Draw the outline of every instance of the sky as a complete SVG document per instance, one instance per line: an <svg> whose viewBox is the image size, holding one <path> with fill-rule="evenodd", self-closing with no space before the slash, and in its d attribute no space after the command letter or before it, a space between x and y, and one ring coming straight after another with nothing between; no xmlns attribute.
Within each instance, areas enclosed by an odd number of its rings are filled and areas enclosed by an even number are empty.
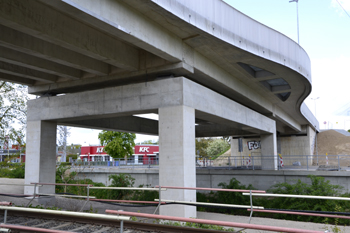
<svg viewBox="0 0 350 233"><path fill-rule="evenodd" d="M350 0L299 0L298 5L299 27L299 38L300 46L306 51L310 58L312 70L312 92L305 101L307 105L317 118L320 124L321 129L333 128L350 129L350 121L345 120L334 115L339 109L344 108L348 103L350 109L350 75L349 71L350 65ZM297 23L297 3L293 2L289 3L289 0L224 0L229 4L241 12L273 29L278 31L295 41L298 42ZM99 130L71 128L71 135L68 139L68 143L87 144L99 144L98 137ZM141 142L145 140L158 140L153 136L137 135L136 142Z"/></svg>

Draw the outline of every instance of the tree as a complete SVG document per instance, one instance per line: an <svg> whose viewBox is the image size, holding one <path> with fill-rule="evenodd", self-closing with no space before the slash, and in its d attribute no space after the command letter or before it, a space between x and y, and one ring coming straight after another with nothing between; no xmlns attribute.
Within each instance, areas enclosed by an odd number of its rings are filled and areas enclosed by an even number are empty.
<svg viewBox="0 0 350 233"><path fill-rule="evenodd" d="M206 151L209 157L214 157L222 153L227 151L229 149L230 145L228 142L222 139L217 139L209 143L209 145Z"/></svg>
<svg viewBox="0 0 350 233"><path fill-rule="evenodd" d="M214 141L213 140L212 138L197 138L195 142L196 148L196 155L200 154L198 155L201 157L208 157L207 150L208 147L210 142Z"/></svg>
<svg viewBox="0 0 350 233"><path fill-rule="evenodd" d="M70 135L70 128L69 128L66 126L58 125L57 128L57 132L58 136L57 139L57 143L59 147L59 150L63 152L63 154L61 158L61 161L66 162L67 150L67 137L71 136Z"/></svg>
<svg viewBox="0 0 350 233"><path fill-rule="evenodd" d="M133 148L135 144L134 140L136 139L136 135L133 133L128 133L112 131L103 131L97 136L100 140L101 145L105 146L104 151L108 153L111 157L116 158L124 158L125 156L130 157L133 153Z"/></svg>
<svg viewBox="0 0 350 233"><path fill-rule="evenodd" d="M24 138L25 134L26 122L26 118L27 108L26 103L28 99L27 91L27 87L23 85L9 83L4 81L0 81L0 141L4 142L7 141L7 142L11 141L16 144L23 145Z"/></svg>
<svg viewBox="0 0 350 233"><path fill-rule="evenodd" d="M151 140L146 140L137 144L140 145L149 144L152 145L150 144L158 145L159 143L159 141L155 142L154 142Z"/></svg>

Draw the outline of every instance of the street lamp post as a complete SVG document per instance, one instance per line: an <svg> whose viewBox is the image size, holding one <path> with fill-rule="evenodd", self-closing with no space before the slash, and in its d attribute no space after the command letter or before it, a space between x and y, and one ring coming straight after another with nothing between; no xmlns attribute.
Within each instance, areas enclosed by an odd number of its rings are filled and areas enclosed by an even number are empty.
<svg viewBox="0 0 350 233"><path fill-rule="evenodd" d="M317 100L321 97L315 97L317 98L312 98L310 99L314 100L314 106L315 112L315 116L317 119L316 108L316 100Z"/></svg>
<svg viewBox="0 0 350 233"><path fill-rule="evenodd" d="M317 140L317 131L315 134L316 153L317 159L317 167L319 163L318 162L318 155ZM317 98L312 98L310 99L314 100L315 117L317 120L316 109L316 100L317 100L321 97L315 97ZM316 130L316 126L315 125L315 130Z"/></svg>
<svg viewBox="0 0 350 233"><path fill-rule="evenodd" d="M298 0L290 0L289 3L294 2L296 2L297 18L297 30L298 44L300 44L299 39L299 25L298 10Z"/></svg>

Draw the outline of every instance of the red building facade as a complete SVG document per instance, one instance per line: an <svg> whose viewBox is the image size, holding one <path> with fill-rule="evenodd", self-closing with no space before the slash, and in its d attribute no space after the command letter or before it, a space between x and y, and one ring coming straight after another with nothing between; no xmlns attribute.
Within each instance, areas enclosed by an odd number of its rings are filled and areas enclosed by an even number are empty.
<svg viewBox="0 0 350 233"><path fill-rule="evenodd" d="M159 146L157 145L135 145L134 149L134 153L131 158L135 164L155 164L158 159L159 155ZM80 157L82 160L89 161L112 161L112 159L104 150L104 146L82 146L81 148L81 152Z"/></svg>

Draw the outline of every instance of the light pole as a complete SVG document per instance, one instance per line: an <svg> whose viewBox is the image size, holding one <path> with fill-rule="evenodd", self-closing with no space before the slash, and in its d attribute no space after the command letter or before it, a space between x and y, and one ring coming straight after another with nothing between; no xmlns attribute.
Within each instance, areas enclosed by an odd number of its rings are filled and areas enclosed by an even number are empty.
<svg viewBox="0 0 350 233"><path fill-rule="evenodd" d="M314 105L315 113L315 117L317 120L316 107L316 100L317 100L321 97L314 97L316 98L312 98L310 99L314 100Z"/></svg>
<svg viewBox="0 0 350 233"><path fill-rule="evenodd" d="M316 129L315 136L316 151L317 161L317 167L318 165L318 155L317 140L317 130L315 125L315 131ZM314 97L316 98L312 98L310 99L314 100L315 115L316 120L317 119L316 112L316 100L317 100L321 97Z"/></svg>
<svg viewBox="0 0 350 233"><path fill-rule="evenodd" d="M297 30L298 44L300 44L299 39L299 26L298 11L298 0L290 0L289 3L294 2L296 2L297 16Z"/></svg>

